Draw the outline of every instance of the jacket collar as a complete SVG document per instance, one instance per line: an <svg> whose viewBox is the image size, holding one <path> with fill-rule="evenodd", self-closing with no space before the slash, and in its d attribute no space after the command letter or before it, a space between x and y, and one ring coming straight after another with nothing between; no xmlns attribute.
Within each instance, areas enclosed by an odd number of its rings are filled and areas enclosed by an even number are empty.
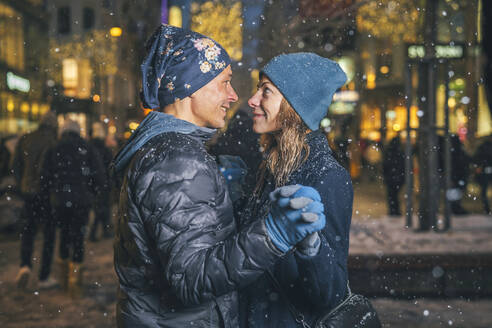
<svg viewBox="0 0 492 328"><path fill-rule="evenodd" d="M216 131L215 129L200 127L187 121L181 120L171 115L159 112L151 111L141 123L115 157L111 165L113 169L117 172L125 168L135 153L147 143L148 141L157 136L167 132L175 132L189 135L203 142L209 140Z"/></svg>

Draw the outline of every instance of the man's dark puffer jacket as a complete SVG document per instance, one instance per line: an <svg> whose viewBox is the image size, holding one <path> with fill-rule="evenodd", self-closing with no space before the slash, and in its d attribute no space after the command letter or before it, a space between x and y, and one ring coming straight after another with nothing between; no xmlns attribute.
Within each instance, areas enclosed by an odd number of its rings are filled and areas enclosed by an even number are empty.
<svg viewBox="0 0 492 328"><path fill-rule="evenodd" d="M117 319L118 327L238 327L238 304L237 290L253 282L282 255L269 240L263 220L258 220L237 233L232 207L223 177L218 170L215 160L205 150L203 144L211 135L198 130L187 135L169 131L153 138L135 153L125 172L121 192L117 228L114 247L115 267L120 283L118 294Z"/></svg>

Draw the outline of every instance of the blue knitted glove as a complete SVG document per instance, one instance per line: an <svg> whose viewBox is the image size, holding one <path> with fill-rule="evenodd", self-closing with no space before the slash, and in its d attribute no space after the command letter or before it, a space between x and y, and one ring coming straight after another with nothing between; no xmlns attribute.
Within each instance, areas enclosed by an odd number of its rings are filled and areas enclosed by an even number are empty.
<svg viewBox="0 0 492 328"><path fill-rule="evenodd" d="M324 206L320 201L320 195L314 188L302 186L286 186L275 190L269 195L272 202L271 209L265 221L266 227L270 238L276 247L283 252L287 252L308 235L320 230L325 226ZM304 201L307 205L300 209L295 209L291 207L290 201L297 198L307 198L312 201ZM307 219L303 213L312 213L312 215L308 215Z"/></svg>
<svg viewBox="0 0 492 328"><path fill-rule="evenodd" d="M219 165L219 169L226 181L230 196L233 202L243 196L243 190L242 188L245 182L245 178L247 174L247 167L243 160L239 156L223 155L218 156Z"/></svg>
<svg viewBox="0 0 492 328"><path fill-rule="evenodd" d="M242 159L238 156L224 155L219 155L218 158L220 171L228 183L241 180L241 183L244 183L243 179L246 175L248 170L246 165Z"/></svg>
<svg viewBox="0 0 492 328"><path fill-rule="evenodd" d="M228 168L220 167L220 171L226 180L226 181L229 185L232 182L238 181L242 179L245 176L247 171L243 169L239 168Z"/></svg>

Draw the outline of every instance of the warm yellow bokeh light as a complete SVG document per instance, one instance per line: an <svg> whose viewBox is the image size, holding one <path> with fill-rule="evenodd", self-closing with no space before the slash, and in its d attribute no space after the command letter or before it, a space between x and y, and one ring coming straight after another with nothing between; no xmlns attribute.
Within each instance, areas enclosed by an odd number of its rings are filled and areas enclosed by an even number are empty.
<svg viewBox="0 0 492 328"><path fill-rule="evenodd" d="M10 97L7 102L7 109L9 112L13 112L14 110L14 103L12 99Z"/></svg>
<svg viewBox="0 0 492 328"><path fill-rule="evenodd" d="M29 111L29 104L26 102L24 102L22 103L20 108L22 113L28 113Z"/></svg>
<svg viewBox="0 0 492 328"><path fill-rule="evenodd" d="M40 114L43 115L47 113L50 109L50 106L46 104L44 104L40 106Z"/></svg>
<svg viewBox="0 0 492 328"><path fill-rule="evenodd" d="M407 0L381 0L377 1L368 1L358 9L356 20L358 31L367 33L378 38L388 38L397 43L406 42L416 42L419 29L419 2Z"/></svg>
<svg viewBox="0 0 492 328"><path fill-rule="evenodd" d="M134 122L130 122L129 124L129 128L132 130L136 130L138 128L139 124L139 123Z"/></svg>
<svg viewBox="0 0 492 328"><path fill-rule="evenodd" d="M31 107L31 111L33 115L37 115L39 112L39 105L37 103L33 103Z"/></svg>
<svg viewBox="0 0 492 328"><path fill-rule="evenodd" d="M238 61L242 60L242 26L243 22L242 15L242 3L238 1L229 6L212 1L208 1L200 5L193 3L192 8L192 18L191 29L195 31L210 37L223 46L233 60Z"/></svg>
<svg viewBox="0 0 492 328"><path fill-rule="evenodd" d="M171 6L169 10L169 20L168 24L174 26L178 27L182 27L182 13L181 8L180 8L177 6Z"/></svg>
<svg viewBox="0 0 492 328"><path fill-rule="evenodd" d="M374 72L368 72L367 75L367 81L366 85L367 89L374 89L376 86L376 76Z"/></svg>
<svg viewBox="0 0 492 328"><path fill-rule="evenodd" d="M120 37L122 34L122 29L119 27L112 27L110 30L110 35L113 37Z"/></svg>

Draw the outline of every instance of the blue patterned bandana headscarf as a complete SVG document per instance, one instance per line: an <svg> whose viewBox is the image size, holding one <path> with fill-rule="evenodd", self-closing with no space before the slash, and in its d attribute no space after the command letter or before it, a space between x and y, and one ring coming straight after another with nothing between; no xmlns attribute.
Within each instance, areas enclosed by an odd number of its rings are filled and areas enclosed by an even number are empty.
<svg viewBox="0 0 492 328"><path fill-rule="evenodd" d="M230 64L230 59L227 53L217 42L198 33L169 25L162 24L153 34L147 44L147 55L141 66L143 80L141 97L145 108L156 109L173 103L178 99L182 99L189 96L212 80Z"/></svg>

